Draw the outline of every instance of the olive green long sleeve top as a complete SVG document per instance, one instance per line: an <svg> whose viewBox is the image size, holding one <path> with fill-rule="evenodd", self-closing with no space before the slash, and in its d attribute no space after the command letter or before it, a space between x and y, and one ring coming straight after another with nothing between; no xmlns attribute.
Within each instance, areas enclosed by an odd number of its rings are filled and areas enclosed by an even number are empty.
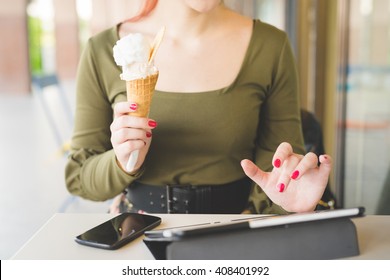
<svg viewBox="0 0 390 280"><path fill-rule="evenodd" d="M110 126L113 120L113 108L116 102L126 101L125 82L119 78L121 70L114 61L112 48L119 39L117 25L91 38L83 52L78 69L75 127L71 143L71 151L65 173L67 188L73 194L92 200L100 201L109 199L120 193L135 180L154 185L179 184L223 184L237 180L245 176L239 162L245 158L253 160L262 170L271 170L273 153L281 142L289 142L297 153L304 153L300 118L298 89L295 62L287 36L284 32L258 20L254 20L252 36L245 57L238 75L230 85L218 90L189 93L155 91L149 116L160 124L153 132L153 139L147 156L140 172L132 175L125 172L118 166L110 139L111 135ZM254 186L249 199L252 210L259 213L283 213L283 209L271 202L259 186Z"/></svg>

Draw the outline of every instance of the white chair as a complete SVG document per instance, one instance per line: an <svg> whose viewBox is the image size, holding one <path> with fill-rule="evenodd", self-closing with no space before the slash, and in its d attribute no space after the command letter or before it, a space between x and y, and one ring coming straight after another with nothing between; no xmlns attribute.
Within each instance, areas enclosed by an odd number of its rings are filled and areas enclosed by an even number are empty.
<svg viewBox="0 0 390 280"><path fill-rule="evenodd" d="M70 140L74 119L69 99L56 74L51 74L47 75L32 76L32 83L33 91L39 100L45 115L59 148L59 153L65 157L69 151Z"/></svg>
<svg viewBox="0 0 390 280"><path fill-rule="evenodd" d="M55 140L59 148L56 152L56 156L65 157L67 156L70 150L70 139L74 123L74 119L72 110L69 99L66 92L60 82L56 74L32 76L32 86L33 92L39 101L54 137ZM77 197L69 194L58 208L58 212L66 212L67 208L73 203L77 201Z"/></svg>

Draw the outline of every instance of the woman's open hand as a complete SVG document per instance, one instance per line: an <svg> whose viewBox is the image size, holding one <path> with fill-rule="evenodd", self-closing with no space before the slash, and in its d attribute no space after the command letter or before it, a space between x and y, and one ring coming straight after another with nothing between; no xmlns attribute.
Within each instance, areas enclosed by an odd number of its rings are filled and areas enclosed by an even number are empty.
<svg viewBox="0 0 390 280"><path fill-rule="evenodd" d="M241 164L245 174L258 184L272 201L280 206L287 211L292 212L305 212L314 210L322 196L327 184L332 166L332 162L330 156L326 155L322 155L318 158L314 153L309 153L304 156L295 154L290 144L285 142L280 144L275 153L273 159L273 163L274 169L270 172L265 172L259 168L251 160L243 160ZM320 166L318 166L318 159L320 162Z"/></svg>
<svg viewBox="0 0 390 280"><path fill-rule="evenodd" d="M139 169L142 164L143 163L150 146L152 134L152 131L158 124L153 120L146 118L131 116L128 114L137 110L137 104L130 102L120 102L115 105L114 110L114 119L110 127L111 133L111 141L119 166L124 170L131 173ZM137 162L133 170L126 170L125 168L130 155L134 150L139 150L139 154Z"/></svg>

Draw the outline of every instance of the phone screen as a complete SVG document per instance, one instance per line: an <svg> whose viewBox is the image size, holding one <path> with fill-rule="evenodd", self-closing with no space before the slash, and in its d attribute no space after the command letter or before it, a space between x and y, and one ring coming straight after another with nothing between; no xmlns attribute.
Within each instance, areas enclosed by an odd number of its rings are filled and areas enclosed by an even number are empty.
<svg viewBox="0 0 390 280"><path fill-rule="evenodd" d="M144 232L157 226L161 223L161 218L154 216L135 213L123 213L81 234L76 237L75 241L80 244L105 249L117 249L143 234Z"/></svg>

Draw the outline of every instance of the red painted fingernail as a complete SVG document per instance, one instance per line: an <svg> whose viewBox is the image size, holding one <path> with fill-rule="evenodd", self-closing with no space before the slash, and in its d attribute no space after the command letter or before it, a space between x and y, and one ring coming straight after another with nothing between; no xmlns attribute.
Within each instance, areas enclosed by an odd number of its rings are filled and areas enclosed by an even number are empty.
<svg viewBox="0 0 390 280"><path fill-rule="evenodd" d="M282 183L281 182L278 186L279 192L283 192L285 188L285 185Z"/></svg>
<svg viewBox="0 0 390 280"><path fill-rule="evenodd" d="M274 162L274 166L277 168L279 168L281 165L281 160L280 159L276 159Z"/></svg>
<svg viewBox="0 0 390 280"><path fill-rule="evenodd" d="M148 132L146 132L146 137L148 138L152 137L152 133Z"/></svg>
<svg viewBox="0 0 390 280"><path fill-rule="evenodd" d="M157 122L150 120L148 123L149 126L153 128L157 127Z"/></svg>
<svg viewBox="0 0 390 280"><path fill-rule="evenodd" d="M291 178L292 179L297 179L300 173L298 170L296 170L292 173Z"/></svg>
<svg viewBox="0 0 390 280"><path fill-rule="evenodd" d="M137 109L137 104L136 103L132 103L130 106L130 109L134 111L135 110Z"/></svg>

